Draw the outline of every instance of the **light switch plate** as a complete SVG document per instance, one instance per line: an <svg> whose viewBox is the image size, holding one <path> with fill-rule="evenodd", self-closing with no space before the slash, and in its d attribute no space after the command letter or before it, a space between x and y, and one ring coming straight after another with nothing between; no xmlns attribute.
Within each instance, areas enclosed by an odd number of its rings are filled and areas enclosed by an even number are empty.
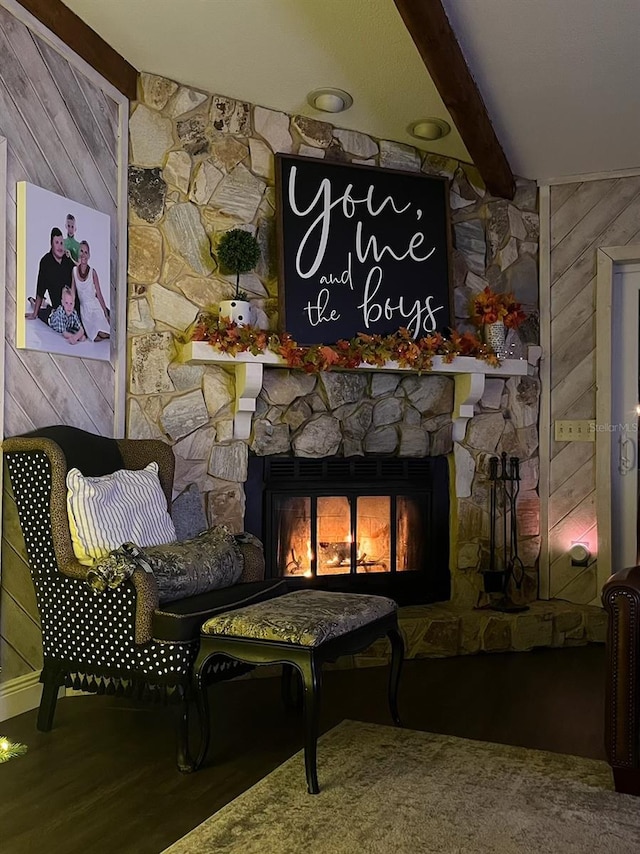
<svg viewBox="0 0 640 854"><path fill-rule="evenodd" d="M595 419L589 420L560 420L554 422L555 431L554 434L555 441L571 441L594 442L596 434L595 425Z"/></svg>

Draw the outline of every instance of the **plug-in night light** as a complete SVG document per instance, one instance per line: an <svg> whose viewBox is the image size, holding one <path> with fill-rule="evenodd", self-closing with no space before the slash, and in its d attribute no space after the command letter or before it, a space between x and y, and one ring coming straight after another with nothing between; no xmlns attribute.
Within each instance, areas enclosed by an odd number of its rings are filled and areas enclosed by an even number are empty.
<svg viewBox="0 0 640 854"><path fill-rule="evenodd" d="M578 566L587 566L591 556L591 552L586 544L581 542L574 542L569 551L572 564Z"/></svg>

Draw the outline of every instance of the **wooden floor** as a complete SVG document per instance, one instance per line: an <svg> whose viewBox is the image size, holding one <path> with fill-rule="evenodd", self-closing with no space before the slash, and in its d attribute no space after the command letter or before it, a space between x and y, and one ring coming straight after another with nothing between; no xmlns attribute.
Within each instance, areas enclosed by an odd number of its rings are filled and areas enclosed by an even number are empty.
<svg viewBox="0 0 640 854"><path fill-rule="evenodd" d="M29 745L28 755L0 765L0 852L7 854L45 851L49 854L126 854L157 854L302 748L301 720L285 716L279 701L279 679L268 678L222 683L211 690L216 715L212 751L206 766L194 775L180 775L174 764L173 710L157 709L110 697L77 697L60 700L52 733L37 733L34 711L0 723L0 734ZM594 646L513 654L410 661L405 664L400 691L400 709L406 727L603 759L604 647ZM390 724L386 701L386 667L352 671L331 671L325 674L321 729L327 730L345 718Z"/></svg>

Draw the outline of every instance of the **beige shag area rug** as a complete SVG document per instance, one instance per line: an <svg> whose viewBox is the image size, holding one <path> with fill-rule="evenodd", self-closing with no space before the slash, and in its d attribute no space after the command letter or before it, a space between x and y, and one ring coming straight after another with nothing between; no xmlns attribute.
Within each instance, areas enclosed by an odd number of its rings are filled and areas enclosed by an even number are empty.
<svg viewBox="0 0 640 854"><path fill-rule="evenodd" d="M302 752L295 756L165 851L171 854L375 854L564 854L627 854L640 851L640 799L614 793L609 766L603 762L576 757L376 725L345 721L320 739L318 748L319 796L307 795Z"/></svg>

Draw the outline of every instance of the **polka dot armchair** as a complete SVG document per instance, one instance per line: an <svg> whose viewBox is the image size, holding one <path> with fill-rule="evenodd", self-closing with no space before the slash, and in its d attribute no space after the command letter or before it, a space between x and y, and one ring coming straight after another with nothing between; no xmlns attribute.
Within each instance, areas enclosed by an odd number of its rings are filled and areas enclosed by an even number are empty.
<svg viewBox="0 0 640 854"><path fill-rule="evenodd" d="M62 685L100 694L123 694L158 702L178 702L178 767L184 771L192 769L187 742L187 730L191 669L199 648L200 627L205 620L219 612L252 603L282 592L281 580L263 580L264 566L260 549L252 544L243 544L244 570L238 584L160 606L154 576L137 567L129 581L98 594L86 583L88 567L77 562L73 550L66 506L66 476L68 468L77 467L86 476L102 476L120 468L141 469L154 460L158 462L160 482L170 504L175 459L169 446L158 440L113 440L67 426L55 426L3 441L3 449L34 587L42 627L43 665L41 680L43 687L37 726L45 732L52 728L58 691ZM242 665L220 658L210 670L211 682L237 675Z"/></svg>

